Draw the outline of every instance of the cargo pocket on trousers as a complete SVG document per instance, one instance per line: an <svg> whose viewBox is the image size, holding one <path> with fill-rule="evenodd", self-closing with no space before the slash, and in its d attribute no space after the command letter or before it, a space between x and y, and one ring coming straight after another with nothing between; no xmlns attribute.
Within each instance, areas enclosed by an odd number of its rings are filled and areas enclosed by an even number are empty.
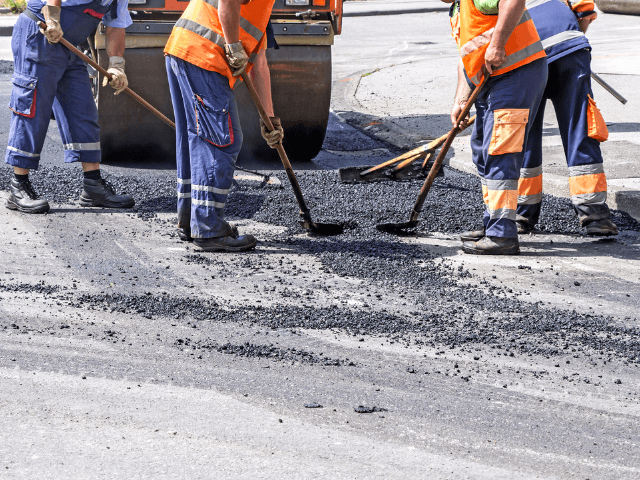
<svg viewBox="0 0 640 480"><path fill-rule="evenodd" d="M491 142L488 151L489 155L497 155L521 152L523 148L527 122L528 123L529 109L501 109L494 111L494 123L492 133Z"/></svg>
<svg viewBox="0 0 640 480"><path fill-rule="evenodd" d="M216 108L205 98L195 94L195 110L197 135L206 141L218 147L226 147L233 144L234 140L232 123L228 104L221 108Z"/></svg>
<svg viewBox="0 0 640 480"><path fill-rule="evenodd" d="M587 111L588 119L588 136L600 142L605 142L608 138L609 132L603 117L595 102L589 94L588 96L588 107Z"/></svg>
<svg viewBox="0 0 640 480"><path fill-rule="evenodd" d="M34 118L36 109L37 78L29 75L14 72L12 79L13 86L10 97L9 108L16 114L29 118Z"/></svg>

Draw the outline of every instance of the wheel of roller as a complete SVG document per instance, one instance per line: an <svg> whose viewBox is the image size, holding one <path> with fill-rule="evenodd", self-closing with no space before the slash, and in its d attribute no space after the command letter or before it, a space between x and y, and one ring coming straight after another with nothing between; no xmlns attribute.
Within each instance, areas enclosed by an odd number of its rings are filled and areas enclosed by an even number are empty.
<svg viewBox="0 0 640 480"><path fill-rule="evenodd" d="M613 13L635 15L640 15L640 1L636 0L596 0L596 3L599 9L606 13Z"/></svg>

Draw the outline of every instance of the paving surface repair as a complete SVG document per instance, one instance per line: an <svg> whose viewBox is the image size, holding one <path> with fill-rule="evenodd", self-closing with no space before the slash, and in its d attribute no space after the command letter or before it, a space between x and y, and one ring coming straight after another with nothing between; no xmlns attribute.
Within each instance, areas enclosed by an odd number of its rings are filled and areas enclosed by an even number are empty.
<svg viewBox="0 0 640 480"><path fill-rule="evenodd" d="M478 179L447 167L430 192L419 227L412 235L396 237L376 231L375 223L406 220L422 181L340 184L334 165L378 163L399 152L332 118L324 151L312 166L326 167L299 171L299 179L316 221L345 222L346 234L331 238L308 237L297 224L297 205L282 170L272 170L281 187L239 174L229 197L225 215L244 232L256 234L260 241L254 253L204 254L175 236L176 183L173 166L106 165L103 172L117 190L134 194L138 204L131 210L84 209L77 204L81 182L79 167L60 164L61 147L52 123L41 169L32 175L33 185L53 205L48 215L28 216L0 208L0 426L0 478L236 478L357 478L502 479L523 478L640 479L640 321L640 224L623 212L613 212L621 234L612 240L585 237L568 199L546 196L538 232L521 237L522 255L504 258L467 256L459 251L458 233L478 226L483 207ZM4 203L11 170L0 167L0 202ZM9 95L9 75L4 75L0 94ZM2 134L6 140L9 118L1 117Z"/></svg>

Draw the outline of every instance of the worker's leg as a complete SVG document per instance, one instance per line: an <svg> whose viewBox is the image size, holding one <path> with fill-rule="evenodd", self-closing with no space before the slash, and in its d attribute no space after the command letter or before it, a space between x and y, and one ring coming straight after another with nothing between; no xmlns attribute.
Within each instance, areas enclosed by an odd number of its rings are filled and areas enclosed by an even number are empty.
<svg viewBox="0 0 640 480"><path fill-rule="evenodd" d="M165 60L176 127L176 153L177 175L177 207L178 221L177 225L179 237L183 240L192 240L190 223L191 221L191 173L189 149L188 128L187 124L186 111L190 102L185 103L177 76L180 73L173 59L168 55Z"/></svg>
<svg viewBox="0 0 640 480"><path fill-rule="evenodd" d="M558 80L564 87L554 99L555 107L569 169L569 183L572 202L582 225L586 227L589 234L599 235L616 234L618 230L610 220L610 210L606 203L607 193L607 185L599 141L589 137L587 121L589 104L588 97L593 97L591 86L590 53L587 49L574 52L557 61Z"/></svg>
<svg viewBox="0 0 640 480"><path fill-rule="evenodd" d="M543 96L535 117L530 124L524 156L523 165L520 171L520 178L518 184L518 204L516 218L518 233L525 233L531 230L538 222L541 209L543 185L542 154L542 141L544 112L547 99Z"/></svg>
<svg viewBox="0 0 640 480"><path fill-rule="evenodd" d="M191 236L195 239L226 237L234 233L233 228L223 219L223 211L232 182L236 159L242 145L242 132L240 128L238 112L233 91L229 86L227 78L217 73L207 71L176 58L171 58L171 65L179 86L186 114L187 132L189 145L190 177L185 179L186 172L182 171L182 181L191 181Z"/></svg>
<svg viewBox="0 0 640 480"><path fill-rule="evenodd" d="M136 203L130 195L119 195L114 192L111 186L101 178L100 169L101 152L100 147L100 134L98 120L98 113L93 96L90 80L86 66L77 56L68 51L69 64L59 82L53 108L63 145L65 163L82 162L84 174L83 189L80 198L80 205L85 206L90 206L114 208L130 208Z"/></svg>
<svg viewBox="0 0 640 480"><path fill-rule="evenodd" d="M46 200L38 198L28 179L30 169L38 169L40 156L49 124L57 83L64 71L65 61L61 45L50 45L39 31L36 23L21 15L14 26L12 38L12 47L14 58L14 73L12 79L13 85L9 105L12 111L8 143L5 162L14 166L14 178L11 182L10 193L7 203L8 208L28 213L36 213L48 211L49 205Z"/></svg>
<svg viewBox="0 0 640 480"><path fill-rule="evenodd" d="M483 174L486 187L487 209L485 216L486 237L478 242L470 242L463 244L463 250L470 253L508 254L519 252L517 239L516 214L519 176L523 163L530 118L534 118L541 100L547 80L547 65L545 59L541 59L507 73L492 78L478 98L478 105L486 105L486 110L483 120Z"/></svg>

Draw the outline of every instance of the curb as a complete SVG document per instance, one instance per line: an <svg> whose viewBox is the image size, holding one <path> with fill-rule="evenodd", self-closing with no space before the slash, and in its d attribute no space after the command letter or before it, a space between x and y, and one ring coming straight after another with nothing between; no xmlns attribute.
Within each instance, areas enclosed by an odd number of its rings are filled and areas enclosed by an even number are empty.
<svg viewBox="0 0 640 480"><path fill-rule="evenodd" d="M388 143L404 151L414 148L433 139L427 138L420 138L408 132L382 117L367 113L367 109L356 99L356 93L363 75L371 72L363 71L341 80L334 81L332 91L332 112L342 121L370 136ZM610 208L625 212L636 220L640 222L640 191L632 190L626 190L609 184L607 192L607 203ZM478 176L477 170L471 159L467 137L457 137L452 146L456 154L449 152L444 160L444 164L463 172ZM543 177L543 192L558 197L570 198L568 178L558 175L545 173Z"/></svg>
<svg viewBox="0 0 640 480"><path fill-rule="evenodd" d="M375 9L364 11L351 12L343 11L343 17L358 17L377 16L390 15L413 14L422 13L445 12L449 11L449 6L444 6L442 7L421 7L392 10L375 10Z"/></svg>

